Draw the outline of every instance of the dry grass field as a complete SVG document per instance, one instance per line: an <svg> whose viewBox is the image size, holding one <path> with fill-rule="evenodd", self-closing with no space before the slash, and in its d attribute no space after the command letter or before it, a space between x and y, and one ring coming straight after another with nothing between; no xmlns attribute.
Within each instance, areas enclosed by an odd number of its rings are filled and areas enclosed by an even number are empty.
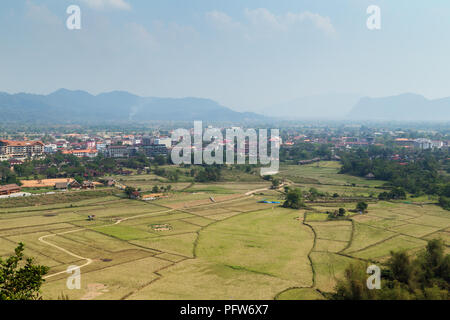
<svg viewBox="0 0 450 320"><path fill-rule="evenodd" d="M278 199L282 194L273 190L260 190L269 187L269 183L262 181L242 181L217 184L172 183L175 191L170 197L151 202L126 199L115 190L77 192L51 196L41 196L15 202L0 199L0 256L4 257L12 253L18 242L25 242L27 255L35 257L37 262L50 266L42 291L45 299L56 299L66 296L73 299L324 299L322 293L332 291L337 280L351 261L362 260L381 264L392 250L407 250L412 253L424 247L427 239L442 238L449 244L450 213L424 199L422 204L417 198L414 202L370 202L367 214L349 214L341 220L329 220L327 212L343 207L348 210L355 208L356 202L328 203L308 203L308 208L301 210L284 209L275 204L258 203L264 199ZM343 194L354 197L380 191L381 182L340 175L335 161L305 166L283 166L280 175L307 189L313 186L325 192ZM69 274L65 272L70 265L81 266L81 290L69 290L66 285ZM131 176L123 178L144 190L150 190L157 180L153 177ZM90 215L96 216L92 222L86 218Z"/></svg>

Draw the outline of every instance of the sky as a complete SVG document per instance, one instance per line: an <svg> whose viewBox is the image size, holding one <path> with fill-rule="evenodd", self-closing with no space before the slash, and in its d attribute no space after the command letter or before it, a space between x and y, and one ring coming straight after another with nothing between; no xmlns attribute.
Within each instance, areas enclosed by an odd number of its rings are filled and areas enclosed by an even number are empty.
<svg viewBox="0 0 450 320"><path fill-rule="evenodd" d="M22 92L48 94L60 88L88 91L93 94L121 89L142 96L210 98L237 111L254 111L306 96L326 94L354 94L376 97L412 92L431 98L450 97L449 77L450 73L450 1L444 0L162 0L0 0L0 91L11 93ZM81 30L68 30L66 8L71 5L78 5L81 10ZM367 9L370 5L377 5L381 10L381 30L368 30L366 23L368 18Z"/></svg>

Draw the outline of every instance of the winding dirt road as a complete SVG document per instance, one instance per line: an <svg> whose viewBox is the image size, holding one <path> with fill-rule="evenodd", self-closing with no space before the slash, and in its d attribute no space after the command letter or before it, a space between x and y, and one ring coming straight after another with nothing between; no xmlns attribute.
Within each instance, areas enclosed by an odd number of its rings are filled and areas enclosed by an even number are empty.
<svg viewBox="0 0 450 320"><path fill-rule="evenodd" d="M41 242L45 244L53 247L67 254L80 260L85 260L85 263L79 267L80 269L89 265L94 262L92 259L78 255L68 250L53 243L46 241L45 239L61 235L73 233L97 228L117 225L123 222L128 220L135 219L143 217L157 213L167 213L175 211L177 209L170 209L161 211L148 213L130 217L120 219L109 225L104 225L95 227L87 228L82 228L74 230L53 234L43 236L38 239ZM244 194L244 196L252 197L255 193L265 191L270 189L270 187L259 189L250 191ZM43 277L43 279L46 279L67 273L67 270L55 273ZM208 204L213 205L218 203ZM225 200L221 202L226 202Z"/></svg>

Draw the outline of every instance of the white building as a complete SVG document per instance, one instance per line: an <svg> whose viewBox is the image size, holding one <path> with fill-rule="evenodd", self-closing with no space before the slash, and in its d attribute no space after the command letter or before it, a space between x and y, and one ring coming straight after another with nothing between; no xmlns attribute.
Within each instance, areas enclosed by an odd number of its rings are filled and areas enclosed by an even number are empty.
<svg viewBox="0 0 450 320"><path fill-rule="evenodd" d="M44 153L56 153L58 149L58 146L55 144L48 144L44 146Z"/></svg>

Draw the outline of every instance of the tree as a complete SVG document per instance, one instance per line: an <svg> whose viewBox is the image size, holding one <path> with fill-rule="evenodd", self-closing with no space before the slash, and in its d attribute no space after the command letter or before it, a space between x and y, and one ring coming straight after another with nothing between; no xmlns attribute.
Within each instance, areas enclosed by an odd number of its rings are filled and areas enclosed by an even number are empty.
<svg viewBox="0 0 450 320"><path fill-rule="evenodd" d="M279 187L281 183L279 179L275 178L273 178L272 181L272 188L275 189Z"/></svg>
<svg viewBox="0 0 450 320"><path fill-rule="evenodd" d="M343 217L344 215L345 217L346 210L343 208L339 208L339 216Z"/></svg>
<svg viewBox="0 0 450 320"><path fill-rule="evenodd" d="M412 277L413 271L413 267L411 263L410 259L407 253L403 251L397 252L391 252L391 256L387 263L387 265L390 271L390 275L391 279L401 282L405 284L409 284L408 283Z"/></svg>
<svg viewBox="0 0 450 320"><path fill-rule="evenodd" d="M356 262L350 264L347 268L344 273L344 279L339 279L335 288L335 292L333 295L333 299L338 300L370 300L376 298L376 290L369 290L366 283L367 279L367 264L362 262Z"/></svg>
<svg viewBox="0 0 450 320"><path fill-rule="evenodd" d="M79 176L75 176L74 179L76 181L80 184L82 184L84 181L83 177Z"/></svg>
<svg viewBox="0 0 450 320"><path fill-rule="evenodd" d="M290 189L286 195L285 197L285 201L283 205L283 207L287 208L298 209L304 207L303 195L301 190L298 188L294 188L296 189Z"/></svg>
<svg viewBox="0 0 450 320"><path fill-rule="evenodd" d="M439 239L433 239L428 242L425 251L420 254L418 258L419 269L419 282L426 286L431 286L436 285L440 287L444 285L450 290L450 255L444 253L445 245L443 241Z"/></svg>
<svg viewBox="0 0 450 320"><path fill-rule="evenodd" d="M356 207L356 210L361 212L365 212L367 210L368 206L368 204L364 202L361 201L360 203L359 201Z"/></svg>
<svg viewBox="0 0 450 320"><path fill-rule="evenodd" d="M157 155L154 160L158 165L163 165L167 164L167 160L165 156L161 155Z"/></svg>
<svg viewBox="0 0 450 320"><path fill-rule="evenodd" d="M128 197L131 198L132 194L137 190L135 188L127 186L125 189L125 192Z"/></svg>
<svg viewBox="0 0 450 320"><path fill-rule="evenodd" d="M15 254L4 260L0 259L0 300L41 300L40 289L44 281L43 276L48 273L49 267L35 264L33 258L26 258L24 262L24 244L20 242L18 246L15 250Z"/></svg>
<svg viewBox="0 0 450 320"><path fill-rule="evenodd" d="M450 255L445 253L445 243L441 240L436 239L428 241L426 249L419 253L416 259L412 259L405 251L396 252L392 252L390 257L381 273L381 284L382 290L368 290L366 283L367 276L366 269L367 265L363 263L350 264L345 271L345 275L344 279L338 280L335 291L332 295L333 299L337 299L341 300L345 299L358 300L365 299L396 300L423 299L432 300L448 300L450 297L449 293L450 287Z"/></svg>
<svg viewBox="0 0 450 320"><path fill-rule="evenodd" d="M450 198L445 196L440 196L439 199L439 205L443 208L447 210L450 210Z"/></svg>
<svg viewBox="0 0 450 320"><path fill-rule="evenodd" d="M318 190L316 188L312 187L309 190L309 194L308 198L310 201L314 201L318 198L320 194Z"/></svg>

